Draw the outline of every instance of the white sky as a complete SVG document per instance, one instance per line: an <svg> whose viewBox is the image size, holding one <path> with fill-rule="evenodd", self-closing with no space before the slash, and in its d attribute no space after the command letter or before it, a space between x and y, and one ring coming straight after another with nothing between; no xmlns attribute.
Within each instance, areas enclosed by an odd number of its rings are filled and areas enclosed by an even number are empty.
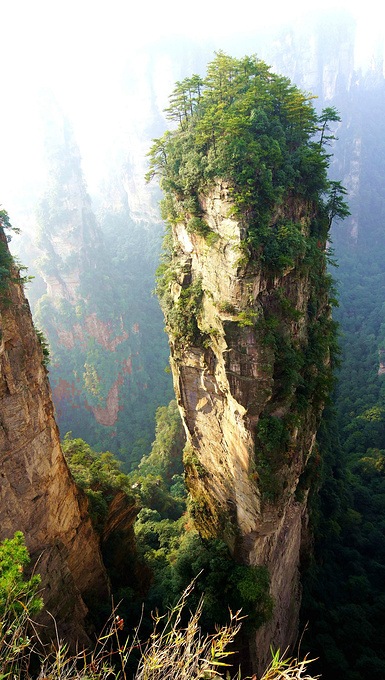
<svg viewBox="0 0 385 680"><path fill-rule="evenodd" d="M104 150L111 142L111 135L122 127L124 116L131 116L120 85L126 61L138 55L138 61L142 60L154 40L171 41L175 35L183 35L199 39L212 37L220 47L220 38L248 31L274 27L287 22L296 22L301 15L311 10L344 7L357 17L362 55L371 50L378 32L383 31L385 10L375 8L378 0L366 2L356 0L337 2L330 0L294 1L270 0L233 0L231 5L211 0L149 0L125 0L68 0L60 3L56 0L0 0L0 78L2 99L0 109L0 204L11 212L21 191L34 193L39 190L38 182L43 172L42 141L36 95L42 87L51 86L74 126L76 137L81 149L88 179L92 185L92 167L101 164Z"/></svg>

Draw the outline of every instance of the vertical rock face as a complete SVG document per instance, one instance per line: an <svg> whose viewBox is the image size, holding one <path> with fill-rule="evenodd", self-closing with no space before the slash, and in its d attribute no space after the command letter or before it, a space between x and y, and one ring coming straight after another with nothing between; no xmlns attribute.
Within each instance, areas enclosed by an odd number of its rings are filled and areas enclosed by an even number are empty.
<svg viewBox="0 0 385 680"><path fill-rule="evenodd" d="M130 217L122 186L117 186L116 202L99 205L98 220L93 209L82 171L80 154L71 126L51 99L46 104L47 189L38 209L38 244L41 255L34 263L41 277L38 298L33 308L34 318L47 337L51 353L50 378L58 424L63 435L68 431L84 438L91 444L128 458L136 440L143 437L152 441L152 419L157 399L156 390L163 396L162 383L171 391L171 381L167 375L159 381L154 368L159 363L162 370L169 351L163 333L162 319L155 300L150 301L157 252L160 242L160 229L155 225L138 224ZM136 403L139 407L134 411L131 406Z"/></svg>
<svg viewBox="0 0 385 680"><path fill-rule="evenodd" d="M236 560L252 566L264 566L270 571L270 587L275 603L273 617L253 635L252 652L255 668L263 668L270 655L270 644L284 649L296 640L300 596L299 565L302 528L306 521L306 498L313 465L309 465L325 397L330 387L330 348L333 342L333 325L328 298L331 283L326 273L326 246L331 220L346 215L342 186L325 178L329 156L324 147L329 139L330 122L340 120L335 109L324 110L319 118L310 105L309 97L253 56L237 60L219 52L208 67L205 81L196 76L178 83L170 98L169 117L179 122L179 128L154 141L148 178L159 174L165 194L163 213L172 228L172 239L167 238L157 286L170 337L174 385L188 437L185 459L188 485L195 501L192 508L197 526L205 537L224 536Z"/></svg>
<svg viewBox="0 0 385 680"><path fill-rule="evenodd" d="M322 353L321 368L312 363L314 324L330 321L330 312L325 291L319 291L316 311L314 305L314 293L309 269L290 265L279 275L267 275L258 256L244 256L245 226L229 215L232 206L228 184L218 181L215 188L200 198L201 214L210 229L210 238L188 231L185 220L173 225L172 283L170 289L172 310L167 312L174 386L188 439L185 455L187 482L194 500L193 510L196 524L204 537L223 535L237 560L246 564L268 566L271 579L271 592L275 603L273 617L252 639L251 654L255 668L264 668L270 656L270 645L283 650L296 641L300 598L299 566L302 535L307 523L306 485L301 478L312 451L322 409L322 388L315 386L328 362L328 351ZM301 225L303 237L308 238L312 212L306 200L289 198L270 219L273 226L279 218L292 220ZM190 327L195 317L195 330L186 330L186 310L192 304ZM184 335L175 315L184 311ZM309 387L310 376L316 381Z"/></svg>
<svg viewBox="0 0 385 680"><path fill-rule="evenodd" d="M132 358L139 353L139 332L125 326L126 321L112 309L113 292L107 269L106 247L88 195L82 171L80 153L70 125L50 99L47 104L46 138L47 156L50 173L49 188L39 207L39 245L43 253L38 266L48 292L38 301L37 312L39 322L48 335L52 350L53 362L51 378L54 398L59 420L63 419L67 427L68 412L79 410L82 418L92 422L91 412L97 424L111 428L109 435L117 434L112 428L116 424L121 406L119 402L122 386L128 383L132 370Z"/></svg>
<svg viewBox="0 0 385 680"><path fill-rule="evenodd" d="M84 495L75 486L61 451L58 429L54 420L52 399L46 370L43 364L43 353L33 325L28 303L19 284L10 282L6 293L0 301L0 394L1 412L0 435L0 540L11 537L17 529L22 531L33 562L41 575L45 608L56 617L60 634L71 640L88 641L84 626L87 612L86 602L95 597L108 597L109 585L100 554L98 540L87 514L87 502ZM52 620L46 615L45 625L52 626Z"/></svg>

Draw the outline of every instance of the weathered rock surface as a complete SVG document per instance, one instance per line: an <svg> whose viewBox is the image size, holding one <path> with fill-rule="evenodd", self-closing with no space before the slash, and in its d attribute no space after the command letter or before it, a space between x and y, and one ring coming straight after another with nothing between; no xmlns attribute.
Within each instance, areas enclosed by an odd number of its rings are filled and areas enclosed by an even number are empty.
<svg viewBox="0 0 385 680"><path fill-rule="evenodd" d="M313 447L322 406L305 408L300 417L293 406L294 388L285 393L279 354L267 340L263 325L258 323L269 310L289 328L293 346L306 348L308 341L308 305L310 297L309 274L300 274L293 265L279 276L265 275L258 258L244 257L245 227L228 214L231 206L227 185L218 183L209 195L200 199L204 219L211 229L210 239L186 230L187 219L173 226L174 253L171 265L174 269L170 291L175 310L192 284L200 281L202 294L200 311L197 315L198 335L194 340L177 337L169 323L171 359L175 391L189 442L185 454L187 482L195 503L195 522L204 536L224 536L236 559L246 564L268 566L271 578L271 590L275 603L272 620L256 632L251 645L251 655L255 668L264 668L270 657L270 644L282 650L296 641L300 600L299 563L303 527L307 524L306 492L297 501L295 491ZM284 422L289 433L281 450L281 463L272 470L270 483L278 484L278 491L264 488L258 466L271 464L275 454L264 451L263 459L256 429L261 418ZM303 234L307 235L311 218L310 205L291 198L279 210L302 225ZM276 304L281 295L296 312L291 318ZM325 297L319 311L328 315ZM272 224L278 219L273 214Z"/></svg>
<svg viewBox="0 0 385 680"><path fill-rule="evenodd" d="M33 325L29 306L19 285L10 283L9 295L0 304L0 396L1 412L0 435L0 539L9 538L18 530L24 533L27 546L36 569L42 576L43 597L46 609L56 617L60 634L73 641L77 639L86 643L85 619L87 612L86 602L94 596L108 597L109 589L108 579L101 558L98 540L87 514L87 501L83 493L75 486L61 451L58 429L54 420L52 399L41 347ZM52 628L52 619L46 614L42 621Z"/></svg>

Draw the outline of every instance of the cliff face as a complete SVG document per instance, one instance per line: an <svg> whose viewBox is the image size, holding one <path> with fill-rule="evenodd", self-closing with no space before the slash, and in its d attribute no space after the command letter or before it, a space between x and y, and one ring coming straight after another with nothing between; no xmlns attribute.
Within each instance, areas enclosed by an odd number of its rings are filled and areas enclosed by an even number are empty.
<svg viewBox="0 0 385 680"><path fill-rule="evenodd" d="M127 383L132 371L132 357L139 352L138 345L139 331L137 322L128 329L125 319L113 311L113 295L102 233L93 211L82 173L80 155L71 127L53 102L49 101L47 106L46 137L47 157L50 173L48 190L39 207L39 246L44 253L38 262L39 271L46 285L46 293L39 301L36 311L39 324L44 328L49 339L53 356L51 378L55 403L60 423L68 411L81 409L83 419L95 420L97 424L111 428L116 424L120 408L119 399L122 386Z"/></svg>
<svg viewBox="0 0 385 680"><path fill-rule="evenodd" d="M171 397L171 381L169 376L159 379L168 355L161 315L155 300L150 300L160 240L159 225L135 222L130 215L122 186L111 203L99 204L98 220L93 209L82 171L80 154L71 126L51 99L46 104L46 139L48 176L47 189L38 209L38 245L41 255L34 263L46 292L40 293L33 310L35 320L47 337L51 353L50 377L57 419L62 435L69 431L84 438L92 445L118 453L120 457L128 457L136 439L145 438L151 443L155 405L168 389Z"/></svg>
<svg viewBox="0 0 385 680"><path fill-rule="evenodd" d="M276 276L262 267L261 258L244 251L245 225L229 215L232 204L227 183L218 181L215 187L200 198L201 214L210 229L210 239L188 230L188 219L173 225L173 251L168 318L174 387L188 438L184 459L188 486L194 500L193 511L196 525L205 537L224 536L236 560L249 565L265 565L269 569L275 606L272 620L260 629L252 639L251 654L255 668L264 668L269 659L271 643L282 650L296 641L300 598L299 565L303 531L307 524L306 485L297 486L312 451L322 408L322 397L315 386L300 406L301 385L328 365L328 354L323 354L321 369L309 364L314 323L330 316L325 291L319 293L317 312L311 312L314 292L309 270L293 264ZM270 219L273 226L280 217L290 219L301 225L302 235L308 239L312 212L306 200L289 198ZM191 317L195 319L195 329L181 333L177 316L194 300ZM193 323L184 317L184 329Z"/></svg>
<svg viewBox="0 0 385 680"><path fill-rule="evenodd" d="M224 536L236 562L268 568L274 605L272 618L257 630L250 643L254 669L261 671L269 660L271 644L283 650L294 643L297 633L300 598L299 566L303 529L307 524L306 496L317 461L314 442L324 402L331 383L330 355L334 329L328 297L331 282L326 273L326 243L332 218L349 212L342 199L344 190L338 182L328 183L326 176L329 156L324 147L329 140L330 122L340 120L335 109L327 109L318 118L309 102L310 98L253 56L235 60L220 51L209 65L205 81L195 75L178 83L170 98L169 117L180 122L178 128L154 142L148 176L160 175L165 196L162 207L173 234L166 236L157 289L169 332L174 385L188 439L184 457L188 485L193 497L192 514L199 530L205 538Z"/></svg>
<svg viewBox="0 0 385 680"><path fill-rule="evenodd" d="M134 500L121 491L114 491L108 509L108 513L104 521L101 536L101 549L104 563L111 574L112 587L117 589L128 586L140 596L145 597L153 580L153 575L151 569L138 559L134 529L134 525L139 509Z"/></svg>
<svg viewBox="0 0 385 680"><path fill-rule="evenodd" d="M0 304L1 343L0 348L0 391L1 413L0 444L1 477L0 482L0 540L11 537L17 529L24 533L27 547L37 571L41 574L45 609L56 617L60 634L71 640L88 641L85 630L86 602L95 596L108 598L109 588L108 581L101 558L98 541L87 514L87 502L84 495L75 486L61 451L58 429L53 416L53 404L41 347L33 326L29 306L19 284L11 283ZM43 623L51 629L53 620L43 613Z"/></svg>

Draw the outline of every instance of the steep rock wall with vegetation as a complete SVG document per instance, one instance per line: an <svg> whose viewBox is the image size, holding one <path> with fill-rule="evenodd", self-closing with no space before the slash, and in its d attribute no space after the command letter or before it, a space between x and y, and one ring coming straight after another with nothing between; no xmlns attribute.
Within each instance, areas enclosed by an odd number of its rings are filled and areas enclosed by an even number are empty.
<svg viewBox="0 0 385 680"><path fill-rule="evenodd" d="M85 626L87 604L96 596L108 597L109 585L100 554L98 538L94 532L88 514L86 497L75 485L61 451L58 429L54 420L53 406L41 342L34 328L28 303L24 296L19 275L10 256L2 228L0 241L1 273L0 328L1 332L0 355L0 399L1 407L0 452L1 469L0 486L0 540L13 537L14 531L22 531L35 568L41 574L45 609L56 617L59 633L69 641L88 642ZM52 619L48 614L42 614L42 621L50 630L53 626ZM7 214L2 211L2 227L8 226Z"/></svg>
<svg viewBox="0 0 385 680"><path fill-rule="evenodd" d="M139 324L131 323L114 313L113 292L105 261L105 246L101 229L95 217L82 173L80 155L71 127L54 102L49 100L47 108L46 135L46 146L49 171L49 187L37 210L40 230L38 244L43 254L37 264L40 273L46 284L46 294L41 297L36 307L37 318L49 338L53 355L51 381L55 403L60 421L68 411L81 409L83 419L96 420L95 426L109 427L109 434L113 435L120 408L120 390L139 367L138 357L140 348Z"/></svg>
<svg viewBox="0 0 385 680"><path fill-rule="evenodd" d="M220 52L209 66L206 81L195 76L178 84L172 96L169 117L180 122L177 130L154 142L149 178L158 173L165 195L162 212L170 225L158 278L158 292L169 332L174 386L187 436L184 461L196 525L205 538L224 537L239 563L268 566L275 604L272 619L253 636L251 653L255 668L265 666L271 642L282 649L296 641L300 599L299 568L300 551L307 520L306 503L315 437L331 380L331 353L335 342L329 295L331 282L326 272L326 240L332 218L347 213L340 184L326 181L328 122L339 119L335 110L325 110L318 119L311 106L310 97L297 90L287 79L273 75L265 64L251 57L235 61Z"/></svg>
<svg viewBox="0 0 385 680"><path fill-rule="evenodd" d="M40 291L33 309L35 319L46 335L51 349L50 380L61 434L71 431L99 448L110 449L128 463L149 451L153 433L152 418L161 399L171 395L171 379L163 371L167 358L167 344L163 336L162 317L155 300L151 299L157 251L160 247L160 226L133 223L123 199L101 209L97 220L82 172L80 153L70 124L49 96L46 103L46 144L48 175L47 189L37 211L39 231L37 244L42 255L34 263L40 277ZM137 439L141 455L133 452ZM135 415L132 407L136 403Z"/></svg>

